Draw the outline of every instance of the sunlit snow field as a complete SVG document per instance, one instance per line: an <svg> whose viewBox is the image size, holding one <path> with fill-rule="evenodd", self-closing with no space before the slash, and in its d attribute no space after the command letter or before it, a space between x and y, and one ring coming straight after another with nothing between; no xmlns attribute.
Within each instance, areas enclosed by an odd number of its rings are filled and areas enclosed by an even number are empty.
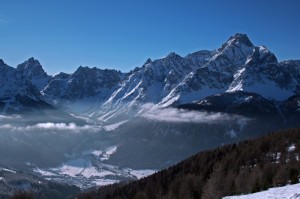
<svg viewBox="0 0 300 199"><path fill-rule="evenodd" d="M47 179L60 182L65 182L69 184L73 184L78 186L81 188L86 188L94 186L98 186L112 184L124 179L124 178L133 179L139 179L152 174L156 171L152 170L135 170L128 168L118 168L117 166L109 165L102 162L108 160L112 154L117 151L117 146L111 146L102 151L100 150L91 150L82 152L81 156L76 157L63 163L57 167L45 169L37 168L33 171Z"/></svg>
<svg viewBox="0 0 300 199"><path fill-rule="evenodd" d="M222 199L299 199L300 197L300 182L299 184L289 185L283 187L271 188L265 191L255 193L246 195L234 196L225 197Z"/></svg>

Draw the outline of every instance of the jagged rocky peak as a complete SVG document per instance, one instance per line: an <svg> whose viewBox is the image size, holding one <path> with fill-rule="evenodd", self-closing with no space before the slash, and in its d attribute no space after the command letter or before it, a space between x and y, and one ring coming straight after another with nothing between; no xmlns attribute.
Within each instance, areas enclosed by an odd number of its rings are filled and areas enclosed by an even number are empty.
<svg viewBox="0 0 300 199"><path fill-rule="evenodd" d="M212 61L216 61L218 62L212 65L218 65L220 64L224 66L234 65L235 66L240 66L244 64L247 60L247 58L253 54L253 51L255 47L249 39L247 35L245 34L238 33L230 37L222 46L222 47L214 51L214 55L212 59Z"/></svg>
<svg viewBox="0 0 300 199"><path fill-rule="evenodd" d="M59 74L54 75L53 79L65 79L71 76L72 75L62 72L58 73Z"/></svg>
<svg viewBox="0 0 300 199"><path fill-rule="evenodd" d="M285 64L291 65L295 67L299 67L300 70L300 60L285 60L287 61L282 61L281 64L287 65Z"/></svg>
<svg viewBox="0 0 300 199"><path fill-rule="evenodd" d="M181 56L174 52L172 52L168 54L165 58L170 59L183 58Z"/></svg>
<svg viewBox="0 0 300 199"><path fill-rule="evenodd" d="M21 75L23 78L23 79L27 81L27 80L31 82L31 84L35 86L37 89L41 91L47 84L50 80L51 78L44 70L39 61L31 57L26 61L21 64L18 65L16 69L17 73Z"/></svg>
<svg viewBox="0 0 300 199"><path fill-rule="evenodd" d="M0 65L2 68L6 68L7 70L7 68L14 69L13 67L9 66L5 63L3 59L0 59Z"/></svg>
<svg viewBox="0 0 300 199"><path fill-rule="evenodd" d="M85 84L88 86L95 87L95 90L97 86L100 88L106 87L110 87L114 86L120 81L122 72L112 69L102 69L95 67L91 68L86 66L87 67L84 67L80 66L71 76L71 79L75 80L71 82L77 81L82 82L81 85ZM92 84L90 85L87 84Z"/></svg>
<svg viewBox="0 0 300 199"><path fill-rule="evenodd" d="M243 44L249 47L254 47L254 46L246 34L238 33L234 34L236 35L230 37L227 42L228 45L239 45Z"/></svg>
<svg viewBox="0 0 300 199"><path fill-rule="evenodd" d="M38 76L42 75L43 76L47 76L47 75L43 68L38 60L32 57L30 58L21 64L18 65L17 68L18 71L25 73L24 75L26 76L30 76L35 75L33 76Z"/></svg>
<svg viewBox="0 0 300 199"><path fill-rule="evenodd" d="M200 50L202 51L197 51L193 53L188 54L185 58L190 61L195 65L199 67L200 67L207 63L212 54L212 51L204 50Z"/></svg>
<svg viewBox="0 0 300 199"><path fill-rule="evenodd" d="M186 56L188 58L192 56L203 57L209 56L211 53L211 51L207 50L201 50L199 51L198 51L191 53Z"/></svg>
<svg viewBox="0 0 300 199"><path fill-rule="evenodd" d="M253 53L249 59L248 60L247 64L250 65L265 64L278 63L278 61L275 55L264 46L258 46L253 49Z"/></svg>
<svg viewBox="0 0 300 199"><path fill-rule="evenodd" d="M17 67L18 70L24 70L28 68L42 68L42 67L39 61L32 57L30 58L21 64L20 63Z"/></svg>
<svg viewBox="0 0 300 199"><path fill-rule="evenodd" d="M0 65L6 65L4 61L1 59L0 60Z"/></svg>
<svg viewBox="0 0 300 199"><path fill-rule="evenodd" d="M81 75L83 79L83 76L91 76L96 77L98 72L102 70L95 67L91 68L87 66L79 66L76 71L72 74L72 77L81 77Z"/></svg>
<svg viewBox="0 0 300 199"><path fill-rule="evenodd" d="M73 74L74 75L79 73L83 73L93 70L91 69L94 69L87 66L86 66L82 67L84 66L79 66ZM96 69L95 67L94 70Z"/></svg>
<svg viewBox="0 0 300 199"><path fill-rule="evenodd" d="M172 67L170 68L177 68L181 67L180 68L185 66L187 64L183 63L185 62L185 58L182 57L176 53L174 52L169 53L166 57L165 57L161 59L156 60L154 61L154 65L160 65L168 68Z"/></svg>
<svg viewBox="0 0 300 199"><path fill-rule="evenodd" d="M287 60L285 61L280 62L280 65L284 67L284 68L288 68L291 73L294 73L292 74L297 75L298 74L300 78L300 60ZM299 92L300 90L300 85L299 87Z"/></svg>
<svg viewBox="0 0 300 199"><path fill-rule="evenodd" d="M152 62L152 61L149 57L144 64L145 65L153 63Z"/></svg>
<svg viewBox="0 0 300 199"><path fill-rule="evenodd" d="M119 77L122 73L123 72L113 69L102 69L95 67L91 68L87 66L83 67L84 66L79 66L77 69L71 76L74 77L88 76L102 79L102 78L106 79L111 78L108 76L116 77L120 78Z"/></svg>

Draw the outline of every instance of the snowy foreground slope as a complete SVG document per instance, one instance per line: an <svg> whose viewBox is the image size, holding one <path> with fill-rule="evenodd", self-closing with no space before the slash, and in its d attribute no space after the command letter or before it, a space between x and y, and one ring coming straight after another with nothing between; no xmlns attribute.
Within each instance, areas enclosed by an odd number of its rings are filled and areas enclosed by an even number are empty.
<svg viewBox="0 0 300 199"><path fill-rule="evenodd" d="M246 195L234 196L230 196L222 198L225 199L299 199L300 197L300 183L292 185L290 185L282 186L284 187L271 188L265 191L255 193Z"/></svg>

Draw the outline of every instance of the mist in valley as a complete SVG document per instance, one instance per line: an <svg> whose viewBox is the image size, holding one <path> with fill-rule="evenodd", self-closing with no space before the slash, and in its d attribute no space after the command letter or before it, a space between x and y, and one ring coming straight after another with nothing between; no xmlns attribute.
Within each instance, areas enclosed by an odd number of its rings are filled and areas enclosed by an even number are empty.
<svg viewBox="0 0 300 199"><path fill-rule="evenodd" d="M166 168L200 151L258 136L265 132L275 129L276 125L269 125L265 120L230 114L214 112L195 111L173 108L159 108L152 104L147 104L140 107L134 114L124 115L110 122L106 122L93 119L84 120L77 117L72 122L69 117L64 123L60 118L58 122L48 117L35 117L39 120L34 120L25 114L15 115L0 115L0 166L6 168L25 171L49 180L75 185L84 189L85 188L141 178L161 169Z"/></svg>

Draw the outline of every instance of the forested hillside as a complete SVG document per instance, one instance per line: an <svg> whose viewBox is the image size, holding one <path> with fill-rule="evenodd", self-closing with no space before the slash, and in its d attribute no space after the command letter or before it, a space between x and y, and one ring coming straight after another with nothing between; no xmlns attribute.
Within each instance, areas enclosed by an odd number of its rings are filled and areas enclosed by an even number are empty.
<svg viewBox="0 0 300 199"><path fill-rule="evenodd" d="M181 198L208 198L216 199L224 196L255 192L261 191L271 187L282 186L291 183L299 183L300 165L299 159L300 153L300 128L276 132L254 140L250 140L217 148L218 149L201 152L189 158L174 166L159 172L141 180L128 183L118 184L101 187L96 191L80 194L77 199L94 198L98 198L102 199L111 198L133 198L137 199L142 198L150 199L165 198Z"/></svg>

